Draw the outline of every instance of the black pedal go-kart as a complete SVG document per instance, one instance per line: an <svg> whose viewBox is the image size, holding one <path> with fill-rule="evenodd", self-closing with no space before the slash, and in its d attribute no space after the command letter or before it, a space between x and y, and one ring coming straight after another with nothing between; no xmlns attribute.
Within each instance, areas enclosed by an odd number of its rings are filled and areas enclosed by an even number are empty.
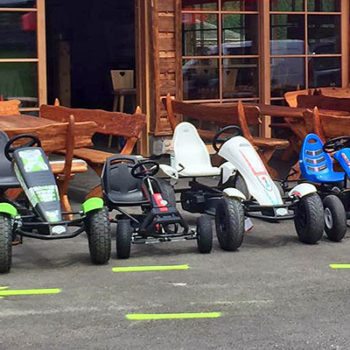
<svg viewBox="0 0 350 350"><path fill-rule="evenodd" d="M132 243L154 243L196 239L199 252L204 253L210 253L212 246L212 227L211 220L206 214L198 217L196 230L192 230L176 208L176 200L174 190L170 184L164 180L155 177L159 169L159 164L152 160L148 160L138 156L123 156L117 155L107 159L102 174L102 184L105 201L110 210L116 210L117 214L112 221L117 223L116 238L116 247L118 259L129 259Z"/></svg>
<svg viewBox="0 0 350 350"><path fill-rule="evenodd" d="M0 131L0 273L6 273L10 271L12 260L12 248L13 242L22 242L24 236L44 240L55 240L73 238L86 231L88 238L91 261L95 264L104 264L109 261L111 249L111 235L108 211L101 198L91 198L83 203L80 212L62 212L59 193L55 178L52 172L49 161L41 146L41 142L35 135L27 134L19 135L9 139L6 133ZM23 188L24 198L13 201L8 200L5 193L9 188Z"/></svg>

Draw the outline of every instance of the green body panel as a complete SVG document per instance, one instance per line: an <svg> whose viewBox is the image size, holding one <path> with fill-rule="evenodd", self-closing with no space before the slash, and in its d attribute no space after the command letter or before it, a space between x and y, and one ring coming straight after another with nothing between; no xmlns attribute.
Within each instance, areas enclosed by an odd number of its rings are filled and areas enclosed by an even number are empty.
<svg viewBox="0 0 350 350"><path fill-rule="evenodd" d="M8 203L0 203L0 213L7 214L14 218L18 215L17 209L12 205Z"/></svg>
<svg viewBox="0 0 350 350"><path fill-rule="evenodd" d="M94 210L101 209L104 207L104 203L103 199L97 197L93 197L85 201L82 205L82 209L85 214L86 214Z"/></svg>

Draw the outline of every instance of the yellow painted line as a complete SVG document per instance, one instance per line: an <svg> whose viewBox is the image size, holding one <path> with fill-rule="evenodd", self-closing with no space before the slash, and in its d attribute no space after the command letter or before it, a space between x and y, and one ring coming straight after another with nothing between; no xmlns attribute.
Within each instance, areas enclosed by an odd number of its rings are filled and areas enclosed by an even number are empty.
<svg viewBox="0 0 350 350"><path fill-rule="evenodd" d="M183 270L187 270L189 269L189 265L185 264L186 265L179 265L159 266L140 266L120 267L116 267L112 268L113 273L114 272L138 272L159 271L166 271Z"/></svg>
<svg viewBox="0 0 350 350"><path fill-rule="evenodd" d="M57 294L61 292L61 289L56 289L30 289L10 290L0 290L0 297L13 296L32 295L44 295Z"/></svg>
<svg viewBox="0 0 350 350"><path fill-rule="evenodd" d="M126 315L126 319L134 321L160 320L184 319L201 319L218 318L222 316L221 312L212 312L206 313L202 312L204 313L177 313L155 314L128 314Z"/></svg>
<svg viewBox="0 0 350 350"><path fill-rule="evenodd" d="M4 290L8 289L8 286L2 286L1 288L0 286L0 290Z"/></svg>
<svg viewBox="0 0 350 350"><path fill-rule="evenodd" d="M350 264L331 264L328 266L332 269L350 269Z"/></svg>

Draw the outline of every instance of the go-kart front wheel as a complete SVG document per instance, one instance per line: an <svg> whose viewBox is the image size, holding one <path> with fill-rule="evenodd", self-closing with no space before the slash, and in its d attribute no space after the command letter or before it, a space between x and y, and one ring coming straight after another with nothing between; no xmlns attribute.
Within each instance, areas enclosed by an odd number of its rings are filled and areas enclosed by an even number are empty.
<svg viewBox="0 0 350 350"><path fill-rule="evenodd" d="M0 273L7 273L11 270L12 256L12 232L13 230L12 219L6 215L0 214Z"/></svg>
<svg viewBox="0 0 350 350"><path fill-rule="evenodd" d="M345 209L341 200L337 196L333 195L327 195L323 201L324 209L325 231L329 240L336 242L341 241L344 237L346 233L347 229L347 222Z"/></svg>
<svg viewBox="0 0 350 350"><path fill-rule="evenodd" d="M228 198L222 198L219 202L216 208L216 214L215 218L216 230L218 239L220 246L223 250L230 251L234 251L238 249L241 245L243 241L244 231L244 212L242 204L238 199Z"/></svg>
<svg viewBox="0 0 350 350"><path fill-rule="evenodd" d="M203 254L207 254L211 252L212 248L212 242L213 238L212 229L212 223L210 217L206 215L201 215L197 220L197 244L199 252Z"/></svg>
<svg viewBox="0 0 350 350"><path fill-rule="evenodd" d="M100 264L105 264L109 261L111 253L111 231L110 224L108 216L108 211L105 207L88 214L86 221L86 230L88 237L89 246L91 261L95 264L102 265Z"/></svg>
<svg viewBox="0 0 350 350"><path fill-rule="evenodd" d="M120 219L117 223L116 242L116 246L117 258L120 259L127 259L130 257L131 245L133 229L130 223L130 219Z"/></svg>
<svg viewBox="0 0 350 350"><path fill-rule="evenodd" d="M304 243L311 244L315 244L322 238L324 227L324 213L322 201L318 194L314 193L301 198L295 210L295 215L294 222L297 233L300 241Z"/></svg>

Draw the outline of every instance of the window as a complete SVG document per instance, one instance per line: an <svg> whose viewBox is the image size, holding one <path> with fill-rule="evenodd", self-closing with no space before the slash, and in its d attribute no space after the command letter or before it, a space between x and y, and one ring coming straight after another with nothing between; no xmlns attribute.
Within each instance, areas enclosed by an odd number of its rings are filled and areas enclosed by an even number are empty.
<svg viewBox="0 0 350 350"><path fill-rule="evenodd" d="M44 5L44 0L0 0L0 95L1 99L17 99L21 100L21 109L27 111L37 111L39 106L39 101L45 103L45 95L39 94L39 72L45 64L45 59L41 65L39 58L42 52L42 46L39 45L38 34L44 27L39 29L37 23ZM45 85L43 90L47 90Z"/></svg>
<svg viewBox="0 0 350 350"><path fill-rule="evenodd" d="M259 81L256 77L259 71L259 39L257 1L209 0L182 0L183 50L183 82L184 100L230 100L239 98L256 100L259 95Z"/></svg>
<svg viewBox="0 0 350 350"><path fill-rule="evenodd" d="M286 91L316 87L329 86L341 86L341 5L340 0L292 0L270 0L270 32L271 46L270 50L271 60L271 99L277 101L283 99L283 95Z"/></svg>
<svg viewBox="0 0 350 350"><path fill-rule="evenodd" d="M264 95L264 102L272 100L275 104L283 100L283 95L286 91L323 86L342 86L342 44L347 42L341 37L342 19L342 4L344 0L182 0L182 51L183 96L184 100L199 101L214 101L257 100ZM270 39L265 45L270 47L263 47L265 41L259 40L263 33ZM263 70L268 65L269 77Z"/></svg>

